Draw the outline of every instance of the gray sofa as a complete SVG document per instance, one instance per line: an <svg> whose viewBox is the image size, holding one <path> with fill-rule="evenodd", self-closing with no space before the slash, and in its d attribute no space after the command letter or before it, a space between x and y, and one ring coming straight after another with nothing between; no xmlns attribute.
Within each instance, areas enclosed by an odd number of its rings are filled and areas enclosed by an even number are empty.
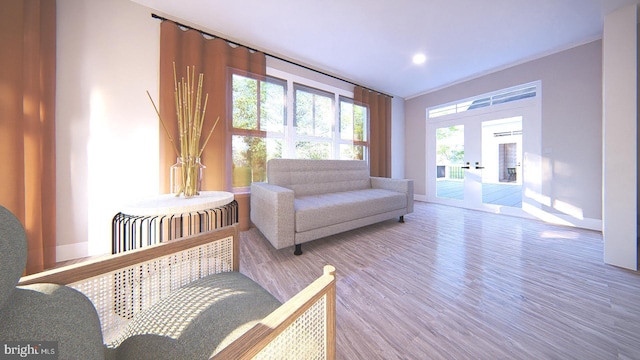
<svg viewBox="0 0 640 360"><path fill-rule="evenodd" d="M403 222L405 215L413 212L413 181L406 179L394 179L369 176L369 167L365 161L353 160L313 160L291 159L271 159L267 165L267 182L256 182L251 184L250 217L252 222L277 250L295 245L295 254L300 256L303 243L338 233L397 217Z"/></svg>

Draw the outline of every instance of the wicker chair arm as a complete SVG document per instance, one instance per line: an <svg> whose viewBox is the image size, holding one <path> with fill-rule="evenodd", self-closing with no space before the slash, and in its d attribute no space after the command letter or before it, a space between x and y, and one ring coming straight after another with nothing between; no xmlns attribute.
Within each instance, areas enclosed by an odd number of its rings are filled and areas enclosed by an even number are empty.
<svg viewBox="0 0 640 360"><path fill-rule="evenodd" d="M24 277L19 281L18 286L37 283L51 283L70 286L81 292L92 301L100 318L104 341L110 345L120 332L137 313L152 306L175 290L197 279L216 273L239 270L239 245L237 224L212 231L114 255L110 255Z"/></svg>
<svg viewBox="0 0 640 360"><path fill-rule="evenodd" d="M326 265L322 276L317 279L241 336L210 359L307 359L312 358L335 359L336 289L335 268L330 265Z"/></svg>
<svg viewBox="0 0 640 360"><path fill-rule="evenodd" d="M170 241L113 255L106 255L90 259L77 264L73 264L22 277L18 285L25 285L37 283L52 283L62 285L67 285L128 267L157 259L165 256L210 243L220 242L229 237L233 237L233 248L229 249L234 253L230 271L239 271L239 256L238 229L237 224L212 231Z"/></svg>

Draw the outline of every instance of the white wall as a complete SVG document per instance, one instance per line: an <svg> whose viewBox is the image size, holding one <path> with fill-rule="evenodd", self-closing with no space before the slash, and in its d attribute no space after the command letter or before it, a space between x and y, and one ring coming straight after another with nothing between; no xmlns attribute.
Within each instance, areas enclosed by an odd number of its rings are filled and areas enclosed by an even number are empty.
<svg viewBox="0 0 640 360"><path fill-rule="evenodd" d="M111 252L111 220L121 206L135 199L158 193L158 120L145 91L149 90L157 102L159 62L159 21L151 18L150 10L127 0L58 0L57 6L56 162L57 168L57 260L61 261L84 256Z"/></svg>
<svg viewBox="0 0 640 360"><path fill-rule="evenodd" d="M597 226L601 218L602 200L602 154L601 150L602 138L602 42L598 40L484 76L410 99L405 102L406 176L414 179L415 194L426 196L426 138L426 108L517 85L542 80L542 133L543 175L542 194L548 201L543 207L543 211L575 219L577 223L588 221L590 227Z"/></svg>
<svg viewBox="0 0 640 360"><path fill-rule="evenodd" d="M603 130L604 136L603 151L604 155L603 170L604 195L603 208L604 261L609 264L637 270L637 114L637 74L638 69L637 58L637 5L632 5L618 10L606 16L604 21L603 54L604 99Z"/></svg>
<svg viewBox="0 0 640 360"><path fill-rule="evenodd" d="M392 100L392 142L391 146L392 168L392 178L405 178L405 124L404 99L396 96Z"/></svg>

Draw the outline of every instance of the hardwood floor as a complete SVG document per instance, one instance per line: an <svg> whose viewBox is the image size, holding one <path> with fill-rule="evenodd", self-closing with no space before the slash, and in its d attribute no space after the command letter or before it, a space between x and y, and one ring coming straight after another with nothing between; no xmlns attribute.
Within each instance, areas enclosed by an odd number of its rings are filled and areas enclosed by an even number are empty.
<svg viewBox="0 0 640 360"><path fill-rule="evenodd" d="M522 208L522 186L515 183L482 183L482 203L499 205ZM436 184L437 197L451 199L464 200L464 182L460 180L438 180Z"/></svg>
<svg viewBox="0 0 640 360"><path fill-rule="evenodd" d="M241 271L259 283L282 301L288 299L322 273L323 264L333 264L337 270L337 359L640 359L640 274L603 264L603 240L599 232L549 225L541 222L418 202L414 213L406 216L404 225L393 220L304 244L302 256L293 256L293 249L275 250L255 228L241 233Z"/></svg>

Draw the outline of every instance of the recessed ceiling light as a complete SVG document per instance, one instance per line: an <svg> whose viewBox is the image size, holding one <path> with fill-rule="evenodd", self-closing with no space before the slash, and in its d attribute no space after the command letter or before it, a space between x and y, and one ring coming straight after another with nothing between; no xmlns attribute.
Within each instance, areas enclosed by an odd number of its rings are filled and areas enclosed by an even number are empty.
<svg viewBox="0 0 640 360"><path fill-rule="evenodd" d="M426 59L426 57L424 54L420 53L419 53L413 56L413 63L417 65L419 65L425 63Z"/></svg>

